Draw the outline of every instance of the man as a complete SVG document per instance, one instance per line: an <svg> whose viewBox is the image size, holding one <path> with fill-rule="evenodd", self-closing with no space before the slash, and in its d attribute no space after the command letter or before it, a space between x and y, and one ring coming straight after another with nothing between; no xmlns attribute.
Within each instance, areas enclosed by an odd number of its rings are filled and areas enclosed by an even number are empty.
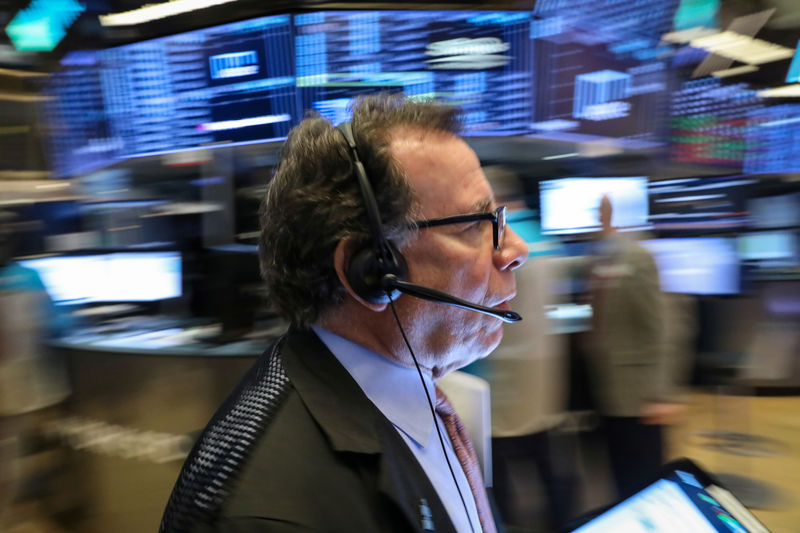
<svg viewBox="0 0 800 533"><path fill-rule="evenodd" d="M0 211L0 532L15 528L38 530L46 520L48 530L57 528L52 522L60 512L71 510L75 504L67 493L58 493L63 484L71 482L69 459L62 448L46 436L44 429L49 422L63 415L64 402L71 392L65 362L47 349L46 342L67 332L70 320L56 310L38 274L14 260L19 243L19 225L13 212Z"/></svg>
<svg viewBox="0 0 800 533"><path fill-rule="evenodd" d="M676 392L675 374L666 345L664 317L665 302L660 289L658 270L651 254L635 241L620 234L612 224L613 208L610 198L604 195L599 206L600 238L590 271L589 288L593 308L592 329L588 345L591 375L596 394L597 408L603 419L611 468L619 496L624 497L638 489L641 483L656 472L664 460L663 426L672 422L682 408L674 400Z"/></svg>
<svg viewBox="0 0 800 533"><path fill-rule="evenodd" d="M262 270L272 302L293 325L287 334L268 351L210 423L186 463L162 522L162 531L494 531L496 524L486 506L486 495L469 468L462 468L437 410L438 433L430 403L436 379L489 353L502 339L502 323L495 317L403 295L391 303L365 297L353 287L352 261L374 245L374 233L346 134L321 118L309 118L292 131L264 202L260 248ZM381 230L405 258L410 282L504 311L515 294L513 270L525 261L526 244L506 226L474 152L456 135L458 118L454 109L382 94L360 99L353 105L352 135L381 215ZM470 214L454 221L441 218Z"/></svg>

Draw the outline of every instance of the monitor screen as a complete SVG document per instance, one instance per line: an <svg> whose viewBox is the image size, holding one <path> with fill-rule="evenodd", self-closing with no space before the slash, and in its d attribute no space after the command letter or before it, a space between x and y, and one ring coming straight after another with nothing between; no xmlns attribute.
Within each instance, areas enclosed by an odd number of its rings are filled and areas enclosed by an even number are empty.
<svg viewBox="0 0 800 533"><path fill-rule="evenodd" d="M647 240L641 242L653 255L659 271L661 287L664 292L704 295L727 295L740 293L740 265L734 239L718 237L700 237L698 238L680 238Z"/></svg>
<svg viewBox="0 0 800 533"><path fill-rule="evenodd" d="M755 263L759 266L764 268L797 265L800 261L798 250L797 233L790 231L766 231L740 235L737 239L737 246L739 254L742 260Z"/></svg>
<svg viewBox="0 0 800 533"><path fill-rule="evenodd" d="M749 198L747 201L747 209L750 214L750 222L753 228L784 228L800 226L800 192L770 196Z"/></svg>
<svg viewBox="0 0 800 533"><path fill-rule="evenodd" d="M611 225L620 229L641 229L648 226L648 212L647 177L592 178L578 177L540 181L540 197L541 223L543 234L571 234L595 231L600 228L598 208L604 195L608 195L613 208Z"/></svg>
<svg viewBox="0 0 800 533"><path fill-rule="evenodd" d="M711 165L734 169L743 168L751 129L748 123L749 114L762 106L762 99L745 83L727 84L714 76L684 81L679 89L671 93L669 113L670 123L670 156L673 161Z"/></svg>
<svg viewBox="0 0 800 533"><path fill-rule="evenodd" d="M295 15L295 48L298 93L303 110L315 109L336 124L348 119L350 100L357 95L381 91L396 92L419 98L431 98L462 107L466 135L491 135L524 133L533 119L533 69L530 42L531 12L414 11L332 11Z"/></svg>
<svg viewBox="0 0 800 533"><path fill-rule="evenodd" d="M667 232L682 231L706 232L713 230L743 227L748 223L746 204L747 198L758 184L758 180L744 176L735 176L696 178L682 178L651 181L649 185L649 193L651 201L650 221L656 230Z"/></svg>
<svg viewBox="0 0 800 533"><path fill-rule="evenodd" d="M53 166L58 176L69 176L126 158L223 144L257 142L283 139L299 118L295 89L292 24L291 15L277 15L248 20L97 51L64 56L61 72L53 76L47 91L54 101L46 107L49 123L53 125Z"/></svg>
<svg viewBox="0 0 800 533"><path fill-rule="evenodd" d="M661 36L672 29L675 4L668 2L600 2L589 0L556 1L542 0L535 3L531 33L535 67L535 119L531 126L535 136L576 142L594 140L598 138L615 138L614 144L634 148L663 144L666 130L665 117L672 74L666 59L673 54L661 43Z"/></svg>
<svg viewBox="0 0 800 533"><path fill-rule="evenodd" d="M787 173L800 171L800 144L798 140L800 136L800 104L785 104L753 109L748 116L748 123L746 133L746 148L744 166L744 171L749 174L772 173Z"/></svg>
<svg viewBox="0 0 800 533"><path fill-rule="evenodd" d="M127 157L221 143L271 140L284 138L298 117L294 92L294 66L292 60L292 29L290 15L278 15L229 24L105 50L99 53L105 109L114 137L120 145L120 155Z"/></svg>
<svg viewBox="0 0 800 533"><path fill-rule="evenodd" d="M574 533L629 532L667 533L680 531L686 533L768 533L768 531L733 494L713 481L690 461L675 461L675 468L632 496L624 500L571 532Z"/></svg>
<svg viewBox="0 0 800 533"><path fill-rule="evenodd" d="M47 97L42 107L49 132L47 151L53 173L57 177L65 177L88 172L111 164L115 161L119 149L117 140L112 137L109 124L104 111L104 100L101 88L101 71L96 51L74 51L65 55L61 62L61 70L47 78L42 90Z"/></svg>
<svg viewBox="0 0 800 533"><path fill-rule="evenodd" d="M22 260L21 264L38 272L51 298L58 304L78 304L108 302L144 302L180 297L182 293L181 258L179 252L166 251L162 252L126 252L92 255L54 256Z"/></svg>

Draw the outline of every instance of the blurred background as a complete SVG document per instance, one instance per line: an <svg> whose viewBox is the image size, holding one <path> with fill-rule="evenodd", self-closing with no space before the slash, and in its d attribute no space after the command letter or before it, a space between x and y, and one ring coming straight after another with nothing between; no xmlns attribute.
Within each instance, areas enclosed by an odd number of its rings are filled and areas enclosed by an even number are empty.
<svg viewBox="0 0 800 533"><path fill-rule="evenodd" d="M177 1L146 5L143 0L0 0L0 337L0 500L3 532L154 532L183 459L212 412L262 350L286 328L261 290L256 249L259 205L288 130L311 109L337 123L347 119L349 101L358 94L387 90L462 106L466 139L487 167L499 168L519 181L513 197L528 213L511 224L532 224L531 254L576 259L594 255L600 199L608 195L615 205L614 225L635 232L658 266L660 288L672 307L663 319L680 362L683 414L669 426L667 456L690 456L729 484L772 532L793 532L800 527L800 205L800 7L795 0L545 0L421 4L231 0ZM545 367L529 386L544 391L530 413L551 435L570 439L572 517L613 501L605 457L595 445L596 407L587 387L585 338L593 332L589 280L566 270L562 275L540 278L541 337L559 341L558 367ZM516 475L508 524L523 531L547 531L546 480L523 465ZM559 376L555 391L541 377Z"/></svg>

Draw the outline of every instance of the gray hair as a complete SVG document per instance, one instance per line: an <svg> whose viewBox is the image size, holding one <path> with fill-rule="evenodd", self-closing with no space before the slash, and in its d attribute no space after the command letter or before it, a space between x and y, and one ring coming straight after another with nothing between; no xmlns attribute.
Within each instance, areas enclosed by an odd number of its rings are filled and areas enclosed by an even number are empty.
<svg viewBox="0 0 800 533"><path fill-rule="evenodd" d="M315 322L325 311L340 304L346 292L334 269L333 254L339 242L348 238L365 245L371 240L362 194L353 171L353 166L345 139L328 120L318 117L308 117L290 132L261 209L259 251L262 275L266 283L269 301L291 323L302 326ZM459 114L456 108L430 102L415 101L399 95L378 94L357 98L353 105L353 131L360 158L364 165L378 204L385 236L401 248L409 236L408 224L412 221L416 202L403 167L389 154L390 131L403 126L417 127L424 130L457 134L460 128Z"/></svg>

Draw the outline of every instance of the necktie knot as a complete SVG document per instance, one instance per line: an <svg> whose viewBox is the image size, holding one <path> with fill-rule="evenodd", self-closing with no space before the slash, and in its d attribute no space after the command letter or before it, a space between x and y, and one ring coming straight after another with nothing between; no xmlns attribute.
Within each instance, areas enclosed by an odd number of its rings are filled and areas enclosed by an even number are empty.
<svg viewBox="0 0 800 533"><path fill-rule="evenodd" d="M435 409L437 413L444 419L455 415L455 411L452 405L445 394L440 388L436 387L435 389L436 393L436 404Z"/></svg>

